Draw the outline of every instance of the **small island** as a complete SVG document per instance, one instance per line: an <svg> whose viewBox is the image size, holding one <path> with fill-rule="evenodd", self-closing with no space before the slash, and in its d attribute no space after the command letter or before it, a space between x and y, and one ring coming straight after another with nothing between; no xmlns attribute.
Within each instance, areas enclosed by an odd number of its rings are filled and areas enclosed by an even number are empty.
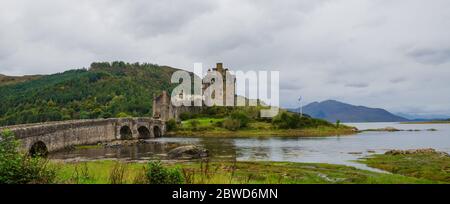
<svg viewBox="0 0 450 204"><path fill-rule="evenodd" d="M282 110L275 118L261 118L258 113L263 107L241 107L237 108L217 107L211 107L197 113L187 112L181 113L179 121L172 119L167 122L168 131L166 136L189 137L306 137L329 136L351 135L358 132L356 128L343 125L338 121L334 124L320 119L316 119L309 116Z"/></svg>
<svg viewBox="0 0 450 204"><path fill-rule="evenodd" d="M448 120L438 120L422 121L414 121L406 122L402 122L402 124L450 124L450 119L446 119Z"/></svg>

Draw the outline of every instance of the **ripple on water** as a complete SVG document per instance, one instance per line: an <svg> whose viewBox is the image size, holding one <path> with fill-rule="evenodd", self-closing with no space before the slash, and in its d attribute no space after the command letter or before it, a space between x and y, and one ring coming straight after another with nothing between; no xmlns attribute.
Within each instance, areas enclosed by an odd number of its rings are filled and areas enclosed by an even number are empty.
<svg viewBox="0 0 450 204"><path fill-rule="evenodd" d="M426 130L432 128L438 131L412 131L390 132L366 132L351 136L316 138L318 137L302 138L186 138L160 138L147 140L146 144L139 144L117 148L93 148L79 149L51 154L49 158L68 161L75 160L122 159L126 160L143 161L151 159L167 160L167 152L177 147L187 145L198 145L209 150L210 156L212 160L264 161L278 161L341 164L373 171L380 171L354 161L364 157L385 152L392 149L406 149L433 148L440 151L450 152L450 124L412 124L386 123L361 123L357 124L350 124L362 129L392 127L400 129L415 129Z"/></svg>

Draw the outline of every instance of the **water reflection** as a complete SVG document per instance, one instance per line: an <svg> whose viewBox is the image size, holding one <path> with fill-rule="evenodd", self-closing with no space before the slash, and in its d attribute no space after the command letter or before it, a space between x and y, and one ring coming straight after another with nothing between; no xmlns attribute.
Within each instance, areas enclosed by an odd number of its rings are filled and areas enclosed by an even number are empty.
<svg viewBox="0 0 450 204"><path fill-rule="evenodd" d="M215 159L219 159L236 160L237 151L235 143L235 141L233 140L228 139L224 138L216 138L215 140L199 139L197 143L197 145L199 145L208 150L211 157Z"/></svg>

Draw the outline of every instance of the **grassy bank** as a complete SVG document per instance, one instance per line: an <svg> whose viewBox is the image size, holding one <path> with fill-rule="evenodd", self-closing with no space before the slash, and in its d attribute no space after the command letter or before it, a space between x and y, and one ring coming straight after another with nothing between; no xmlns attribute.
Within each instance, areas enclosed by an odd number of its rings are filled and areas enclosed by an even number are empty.
<svg viewBox="0 0 450 204"><path fill-rule="evenodd" d="M337 128L321 127L317 128L294 129L286 130L280 130L274 129L270 130L248 129L233 131L231 131L224 129L202 130L198 131L184 130L174 131L167 133L167 136L173 136L196 137L278 137L317 137L332 136L349 135L357 133L350 129L343 128L335 129Z"/></svg>
<svg viewBox="0 0 450 204"><path fill-rule="evenodd" d="M429 180L409 177L400 175L377 173L340 165L322 164L314 164L279 162L197 162L193 163L173 164L166 164L164 165L171 168L178 167L184 176L185 183L202 184L300 184L327 184L342 183L346 184L359 183L377 184L378 183L390 184L405 183L434 183ZM93 161L95 162L77 163L58 163L54 164L59 169L58 174L58 183L84 183L89 184L98 183L102 184L115 183L145 183L146 164L138 163L119 163L115 161Z"/></svg>
<svg viewBox="0 0 450 204"><path fill-rule="evenodd" d="M167 168L176 169L183 175L184 183L193 184L334 184L338 183L347 184L407 184L450 183L450 157L446 154L427 149L424 150L398 151L394 150L382 155L375 155L359 161L371 167L380 169L393 173L391 174L374 172L341 165L302 163L278 162L206 162L198 161L186 163L168 163L163 165ZM144 163L122 163L115 161L94 161L79 163L52 163L57 170L57 183L84 183L88 184L95 183L105 184L112 183L146 183L146 173L149 167Z"/></svg>
<svg viewBox="0 0 450 204"><path fill-rule="evenodd" d="M450 157L442 153L437 152L428 150L429 151L397 151L389 152L385 154L379 155L375 155L369 158L362 160L361 162L366 164L371 167L381 169L392 173L397 174L424 179L443 182L450 183Z"/></svg>
<svg viewBox="0 0 450 204"><path fill-rule="evenodd" d="M288 129L277 128L272 123L266 122L249 122L246 127L235 130L231 130L224 128L220 125L225 119L207 118L202 118L198 119L184 120L176 130L167 132L167 136L203 137L271 137L275 136L284 137L303 137L326 136L349 135L357 133L353 128L344 125L334 126L329 126L319 125L315 127L311 127ZM195 123L191 122L195 120Z"/></svg>

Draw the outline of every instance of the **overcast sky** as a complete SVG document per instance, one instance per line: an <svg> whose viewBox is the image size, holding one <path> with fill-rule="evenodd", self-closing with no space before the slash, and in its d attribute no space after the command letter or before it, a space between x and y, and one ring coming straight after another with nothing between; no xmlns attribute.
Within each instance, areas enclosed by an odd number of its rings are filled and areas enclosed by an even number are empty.
<svg viewBox="0 0 450 204"><path fill-rule="evenodd" d="M354 104L385 108L394 112L433 114L450 114L450 1L446 0L273 0L172 0L157 1L143 0L126 1L100 0L38 0L0 0L0 73L9 75L40 74L53 73L75 68L88 67L91 62L121 60L129 62L148 62L192 70L194 62L201 62L210 67L217 61L224 62L227 67L240 70L280 70L281 103L285 108L298 106L296 98L301 94L307 102L335 99Z"/></svg>

